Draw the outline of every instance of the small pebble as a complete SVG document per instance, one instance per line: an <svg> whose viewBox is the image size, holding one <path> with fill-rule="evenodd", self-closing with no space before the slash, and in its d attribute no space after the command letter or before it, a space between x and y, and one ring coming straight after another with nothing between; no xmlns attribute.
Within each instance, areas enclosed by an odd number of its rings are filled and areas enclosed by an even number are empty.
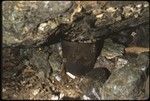
<svg viewBox="0 0 150 101"><path fill-rule="evenodd" d="M110 7L105 10L108 12L115 12L117 10L113 7Z"/></svg>
<svg viewBox="0 0 150 101"><path fill-rule="evenodd" d="M34 96L38 94L40 90L39 89L35 89L37 90L34 90L32 94L34 95Z"/></svg>
<svg viewBox="0 0 150 101"><path fill-rule="evenodd" d="M60 98L58 96L52 95L51 100L58 100Z"/></svg>
<svg viewBox="0 0 150 101"><path fill-rule="evenodd" d="M100 100L100 97L97 93L94 87L92 90L92 92L97 99Z"/></svg>
<svg viewBox="0 0 150 101"><path fill-rule="evenodd" d="M73 79L75 79L75 76L72 74L68 72L66 72L67 75Z"/></svg>
<svg viewBox="0 0 150 101"><path fill-rule="evenodd" d="M119 58L115 66L117 69L124 67L128 62L127 60L120 58Z"/></svg>
<svg viewBox="0 0 150 101"><path fill-rule="evenodd" d="M87 43L92 43L92 40L87 40Z"/></svg>
<svg viewBox="0 0 150 101"><path fill-rule="evenodd" d="M142 66L141 70L144 71L146 70L146 66Z"/></svg>
<svg viewBox="0 0 150 101"><path fill-rule="evenodd" d="M14 41L18 42L22 42L20 40L15 38Z"/></svg>
<svg viewBox="0 0 150 101"><path fill-rule="evenodd" d="M102 18L104 14L99 14L95 17L98 18Z"/></svg>
<svg viewBox="0 0 150 101"><path fill-rule="evenodd" d="M134 36L138 34L136 32L132 32L131 35L131 36L135 37Z"/></svg>
<svg viewBox="0 0 150 101"><path fill-rule="evenodd" d="M62 50L62 47L60 46L57 47L59 48L57 49Z"/></svg>
<svg viewBox="0 0 150 101"><path fill-rule="evenodd" d="M55 78L57 81L61 81L61 80L60 76L56 75L58 76L55 76Z"/></svg>
<svg viewBox="0 0 150 101"><path fill-rule="evenodd" d="M82 36L79 36L79 39L84 39L84 36L80 35Z"/></svg>
<svg viewBox="0 0 150 101"><path fill-rule="evenodd" d="M5 92L7 90L4 88L3 87L2 92Z"/></svg>
<svg viewBox="0 0 150 101"><path fill-rule="evenodd" d="M83 95L83 100L90 100L90 97L89 97L85 95Z"/></svg>
<svg viewBox="0 0 150 101"><path fill-rule="evenodd" d="M62 56L62 51L59 51L59 55Z"/></svg>
<svg viewBox="0 0 150 101"><path fill-rule="evenodd" d="M52 87L52 90L55 91L55 87Z"/></svg>
<svg viewBox="0 0 150 101"><path fill-rule="evenodd" d="M37 76L37 77L41 79L44 79L45 78L44 73L45 72L41 71L35 75Z"/></svg>
<svg viewBox="0 0 150 101"><path fill-rule="evenodd" d="M64 63L68 61L67 60L66 58L63 58L63 61Z"/></svg>
<svg viewBox="0 0 150 101"><path fill-rule="evenodd" d="M142 4L140 4L136 5L137 8L141 8L142 6Z"/></svg>
<svg viewBox="0 0 150 101"><path fill-rule="evenodd" d="M120 21L122 19L121 16L118 16L116 19L116 21Z"/></svg>
<svg viewBox="0 0 150 101"><path fill-rule="evenodd" d="M13 97L17 97L16 93L15 95L14 93Z"/></svg>
<svg viewBox="0 0 150 101"><path fill-rule="evenodd" d="M61 99L65 96L63 95L65 94L61 93L60 92L59 99Z"/></svg>
<svg viewBox="0 0 150 101"><path fill-rule="evenodd" d="M38 29L42 31L44 31L44 29L47 25L47 23L44 23L40 24L40 25Z"/></svg>
<svg viewBox="0 0 150 101"><path fill-rule="evenodd" d="M137 18L138 16L138 14L135 14L134 17Z"/></svg>
<svg viewBox="0 0 150 101"><path fill-rule="evenodd" d="M21 81L21 83L22 85L26 83L26 81Z"/></svg>
<svg viewBox="0 0 150 101"><path fill-rule="evenodd" d="M143 7L148 7L150 5L147 3L143 5L145 6Z"/></svg>

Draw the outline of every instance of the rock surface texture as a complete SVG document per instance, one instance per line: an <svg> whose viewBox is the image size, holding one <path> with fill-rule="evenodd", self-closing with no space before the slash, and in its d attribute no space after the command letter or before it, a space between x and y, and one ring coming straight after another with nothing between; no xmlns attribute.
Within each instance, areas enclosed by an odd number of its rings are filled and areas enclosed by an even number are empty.
<svg viewBox="0 0 150 101"><path fill-rule="evenodd" d="M47 100L94 100L111 99L120 100L125 99L140 100L149 98L149 92L148 88L149 82L149 11L149 2L145 1L3 1L2 4L2 59L3 72L2 75L2 98L8 100L13 99L18 100L22 99Z"/></svg>
<svg viewBox="0 0 150 101"><path fill-rule="evenodd" d="M69 40L75 41L76 40L82 42L86 42L91 43L91 42L108 35L113 32L114 34L126 28L132 28L145 23L148 23L149 19L149 2L138 2L126 1L123 3L120 1L108 2L110 1L97 1L99 2L93 1L84 2L66 1L28 1L30 2L22 1L5 1L1 4L3 5L2 9L3 13L3 42L4 46L16 46L18 45L33 46L41 44L47 41L47 39L52 41L58 34L65 34L65 38Z"/></svg>
<svg viewBox="0 0 150 101"><path fill-rule="evenodd" d="M102 94L103 99L134 99L138 99L139 95L144 92L141 91L144 89L143 87L147 78L146 71L146 70L148 67L149 63L149 59L146 55L142 54L138 56L136 60L138 62L134 64L134 63L126 65L123 67L114 71L106 82L106 84L104 84L103 89L104 92ZM144 65L141 65L142 64Z"/></svg>

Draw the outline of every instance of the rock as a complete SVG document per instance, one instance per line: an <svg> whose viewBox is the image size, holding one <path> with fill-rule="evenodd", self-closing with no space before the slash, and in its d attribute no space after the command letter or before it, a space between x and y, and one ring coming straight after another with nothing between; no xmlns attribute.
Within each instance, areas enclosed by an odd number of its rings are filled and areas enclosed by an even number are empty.
<svg viewBox="0 0 150 101"><path fill-rule="evenodd" d="M122 44L126 46L130 43L132 42L133 38L131 34L132 34L132 30L134 29L129 29L131 30L123 30L116 34L117 35L112 35L111 38L112 40L120 44Z"/></svg>
<svg viewBox="0 0 150 101"><path fill-rule="evenodd" d="M59 96L53 95L52 94L51 100L59 100Z"/></svg>
<svg viewBox="0 0 150 101"><path fill-rule="evenodd" d="M124 67L128 62L128 60L120 57L118 57L115 59L113 61L108 59L103 56L100 55L97 59L97 60L95 64L94 68L103 68L101 67L106 68L111 72L112 72L116 69L118 69Z"/></svg>
<svg viewBox="0 0 150 101"><path fill-rule="evenodd" d="M44 79L45 77L44 72L43 71L39 71L36 75L39 79Z"/></svg>
<svg viewBox="0 0 150 101"><path fill-rule="evenodd" d="M31 51L30 56L31 54L31 58L29 60L29 64L35 68L36 70L40 71L40 70L44 71L45 75L45 77L49 77L50 75L51 72L52 74L52 69L50 64L48 60L51 50L50 47L46 47L42 48L38 48L29 50Z"/></svg>
<svg viewBox="0 0 150 101"><path fill-rule="evenodd" d="M142 6L136 7L136 6L140 5L144 5L144 2L125 2L123 3L119 1L111 2L105 1L107 2L102 2L100 1L95 7L94 5L95 10L95 14L103 14L103 17L102 18L98 18L96 22L96 26L97 25L100 27L104 25L107 25L112 24L118 22L122 22L125 19L130 19L130 18L135 16L136 15L141 15L142 13L141 8L142 10ZM120 20L118 21L118 17L120 17ZM139 19L139 16L138 17Z"/></svg>
<svg viewBox="0 0 150 101"><path fill-rule="evenodd" d="M145 47L149 47L149 34L148 27L149 29L149 24L145 24L147 25L139 26L139 27L134 30L136 31L133 31L131 35L132 35L133 39L131 43L130 41L130 44L127 46L132 46Z"/></svg>
<svg viewBox="0 0 150 101"><path fill-rule="evenodd" d="M4 88L3 87L2 92L6 92L6 89Z"/></svg>
<svg viewBox="0 0 150 101"><path fill-rule="evenodd" d="M68 40L69 41L75 41L81 43L92 43L96 42L96 40L100 39L98 38L94 38L95 33L96 34L99 34L99 37L101 36L104 34L102 33L102 35L100 35L101 33L98 33L97 28L95 26L96 16L93 15L93 13L88 13L83 10L81 12L76 14L75 18L70 26L69 30L65 33L63 34L65 34L64 39Z"/></svg>
<svg viewBox="0 0 150 101"><path fill-rule="evenodd" d="M65 94L61 93L60 92L59 99L61 99L65 96L63 95Z"/></svg>
<svg viewBox="0 0 150 101"><path fill-rule="evenodd" d="M144 95L145 99L147 99L149 98L149 77L148 77L146 82L145 91L145 97Z"/></svg>
<svg viewBox="0 0 150 101"><path fill-rule="evenodd" d="M90 71L91 70L92 70L96 61L96 59L99 54L100 50L102 47L102 46L98 44L102 44L100 42L92 43L93 44L88 43L84 44L85 43L71 42L67 41L63 41L62 44L63 57L64 61L64 66L66 70L66 72L69 72L74 75L84 75Z"/></svg>
<svg viewBox="0 0 150 101"><path fill-rule="evenodd" d="M108 69L104 68L96 68L94 69L88 73L85 77L83 77L81 81L80 86L79 86L85 96L86 96L93 100L100 100L101 98L100 90L105 82L108 78L110 75L110 71Z"/></svg>
<svg viewBox="0 0 150 101"><path fill-rule="evenodd" d="M118 58L115 64L115 69L118 69L124 67L128 62L128 60L122 58Z"/></svg>
<svg viewBox="0 0 150 101"><path fill-rule="evenodd" d="M42 44L46 42L47 44L47 39L54 40L58 34L59 38L67 32L70 34L66 34L65 38L71 40L77 40L82 43L89 43L94 42L99 39L107 36L113 33L116 33L124 29L138 26L141 24L149 22L149 11L148 6L149 6L147 2L131 2L127 1L126 3L118 2L120 1L112 2L108 1L104 2L102 1L98 2L96 1L86 2L80 1L82 2L64 1L32 1L28 2L24 1L6 1L2 3L3 9L3 38L4 48L9 46L14 47L20 45L26 46L30 46L34 47ZM56 33L58 32L62 32L61 34ZM67 27L63 25L66 23ZM79 34L77 31L80 29ZM69 33L73 31L75 33ZM64 32L61 30L65 30Z"/></svg>
<svg viewBox="0 0 150 101"><path fill-rule="evenodd" d="M28 52L27 56L29 56L28 61L29 59L29 65L34 66L32 67L36 67L36 68L39 72L40 70L44 71L46 77L50 77L49 76L52 72L56 72L61 71L62 62L62 58L61 54L62 56L61 52L62 50L58 48L61 48L61 44L59 43L57 43L49 46L43 46L40 48L29 48L29 52Z"/></svg>
<svg viewBox="0 0 150 101"><path fill-rule="evenodd" d="M57 27L60 22L63 22L63 19L66 18L67 14L64 18L59 18L59 16L65 14L66 11L71 8L73 4L72 1L32 1L28 2L24 1L5 1L2 3L3 9L3 42L6 46L10 46L14 45L15 46L21 44L21 43L25 45L30 45L36 42L39 42L45 39L46 36L47 38L47 34L53 34L47 32ZM57 20L60 19L60 21ZM69 12L68 15L69 17Z"/></svg>
<svg viewBox="0 0 150 101"><path fill-rule="evenodd" d="M37 89L33 90L32 94L35 96L39 93L40 89Z"/></svg>
<svg viewBox="0 0 150 101"><path fill-rule="evenodd" d="M3 76L7 78L7 77L10 78L18 76L24 68L25 66L23 63L24 58L25 57L20 54L20 50L17 46L16 48L3 48L2 55L3 53L2 58L3 56L2 63L3 69L5 73L3 73Z"/></svg>
<svg viewBox="0 0 150 101"><path fill-rule="evenodd" d="M113 43L113 41L109 39L106 39L104 43L104 45L101 52L101 55L107 58L107 59L111 59L118 56L123 56L124 50L125 47L123 45L115 43Z"/></svg>
<svg viewBox="0 0 150 101"><path fill-rule="evenodd" d="M57 76L56 74L55 79L60 82L62 78L58 75Z"/></svg>
<svg viewBox="0 0 150 101"><path fill-rule="evenodd" d="M113 62L108 59L107 59L104 57L100 55L99 55L95 64L94 68L103 68L101 67L106 68L110 71L112 71L114 69L115 63Z"/></svg>
<svg viewBox="0 0 150 101"><path fill-rule="evenodd" d="M5 63L10 62L14 64L14 65L18 65L20 62L22 58L22 56L21 56L19 48L18 47L16 48L3 48L2 52L3 56L2 54L3 59L3 63L5 66Z"/></svg>
<svg viewBox="0 0 150 101"><path fill-rule="evenodd" d="M87 96L85 95L84 94L82 99L85 100L89 100L91 99Z"/></svg>
<svg viewBox="0 0 150 101"><path fill-rule="evenodd" d="M60 71L61 71L62 65L62 51L61 47L62 49L61 43L57 43L52 45L51 44L52 50L52 54L50 55L48 60L53 70L53 72Z"/></svg>
<svg viewBox="0 0 150 101"><path fill-rule="evenodd" d="M3 45L4 49L3 62L5 68L8 67L11 72L4 73L4 76L11 78L13 73L11 68L17 68L13 70L16 71L19 67L20 71L22 67L27 66L33 67L33 68L38 70L37 76L40 78L49 77L52 72L56 72L60 70L61 66L63 60L68 63L66 67L76 74L76 71L86 76L83 80L81 84L82 91L84 92L83 96L89 97L91 99L118 99L125 99L128 97L132 99L136 99L140 93L144 84L145 78L148 74L148 62L149 58L144 54L140 54L137 59L132 60L128 63L125 61L130 59L123 58L124 50L125 46L140 45L138 46L148 47L149 43L148 44L149 39L147 31L149 27L149 3L145 1L136 2L130 1L123 2L119 1L86 1L30 1L28 2L24 1L5 1L2 3L3 19ZM61 82L63 78L56 76L56 86L60 89L67 90L64 96L71 97L75 96L76 98L80 95L76 86L72 81L78 79L77 76L73 79L68 82L72 85L64 88L58 86L58 82ZM100 54L104 39L106 38L102 52L102 55L93 69L97 56ZM62 43L67 40L70 43L63 45L62 49L53 43L62 42ZM4 47L15 47L12 53ZM60 99L55 95L46 97L49 98ZM31 87L35 81L31 80L29 87ZM94 44L99 41L98 45ZM113 40L106 39L107 38L111 38ZM110 77L110 72L111 71L112 75ZM76 44L69 44L74 42ZM116 64L112 62L115 60ZM17 71L21 74L23 72ZM108 68L110 71L109 72L106 68ZM80 84L77 81L76 84ZM73 86L76 89L72 89ZM109 80L106 82L107 78ZM64 59L61 57L64 56ZM105 69L102 69L103 66ZM143 33L145 34L138 34ZM33 94L36 95L37 93Z"/></svg>
<svg viewBox="0 0 150 101"><path fill-rule="evenodd" d="M150 75L149 74L149 53L148 52L144 52L140 54L139 54L136 60L137 62L138 67L139 65L139 69L146 73L146 76Z"/></svg>
<svg viewBox="0 0 150 101"><path fill-rule="evenodd" d="M70 78L75 79L76 77L70 73L68 72L65 73L70 77Z"/></svg>
<svg viewBox="0 0 150 101"><path fill-rule="evenodd" d="M100 68L96 68L91 71L85 75L87 76L85 77L91 78L91 79L96 81L96 80L102 83L106 83L105 82L111 74L109 70L106 68L102 68L104 67Z"/></svg>
<svg viewBox="0 0 150 101"><path fill-rule="evenodd" d="M4 48L3 51L3 66L8 68L5 68L5 70L11 70L11 74L10 77L15 73L16 76L20 75L21 71L25 68L23 67L30 67L36 71L39 71L40 73L41 69L44 73L44 75L49 77L49 74L53 72L52 71L56 72L61 70L62 59L61 55L63 55L59 53L62 51L57 48L60 48L60 43L57 44L56 44L48 46L42 46L40 49L39 47L37 48L19 47L13 48ZM6 75L8 76L7 73ZM13 73L12 71L13 69Z"/></svg>
<svg viewBox="0 0 150 101"><path fill-rule="evenodd" d="M143 25L132 29L128 29L120 31L118 34L114 35L112 35L110 36L112 40L118 43L122 44L126 46L132 46L145 47L149 47L149 34L148 27L149 29L149 24L145 24Z"/></svg>
<svg viewBox="0 0 150 101"><path fill-rule="evenodd" d="M145 80L146 82L146 77L145 72L147 71L143 71L140 69L144 66L149 67L145 64L149 61L148 57L146 55L140 54L136 60L138 60L137 63L132 63L132 62L119 69L114 70L109 78L105 83L102 90L103 91L102 96L103 99L134 99L138 99L138 98L142 92L144 84ZM143 56L147 58L144 59Z"/></svg>
<svg viewBox="0 0 150 101"><path fill-rule="evenodd" d="M71 97L65 96L60 100L80 100L80 98L78 97L75 98Z"/></svg>

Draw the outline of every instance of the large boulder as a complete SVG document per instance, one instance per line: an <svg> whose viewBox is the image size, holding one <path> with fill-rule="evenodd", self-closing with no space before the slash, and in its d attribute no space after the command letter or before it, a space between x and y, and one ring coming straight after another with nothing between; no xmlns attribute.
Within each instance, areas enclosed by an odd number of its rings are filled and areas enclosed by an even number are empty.
<svg viewBox="0 0 150 101"><path fill-rule="evenodd" d="M102 99L127 99L125 100L134 99L138 99L143 97L144 96L143 92L145 83L147 76L146 72L149 65L149 60L148 56L144 53L141 53L136 59L137 63L130 63L121 68L114 70L111 75L105 83L102 90Z"/></svg>

